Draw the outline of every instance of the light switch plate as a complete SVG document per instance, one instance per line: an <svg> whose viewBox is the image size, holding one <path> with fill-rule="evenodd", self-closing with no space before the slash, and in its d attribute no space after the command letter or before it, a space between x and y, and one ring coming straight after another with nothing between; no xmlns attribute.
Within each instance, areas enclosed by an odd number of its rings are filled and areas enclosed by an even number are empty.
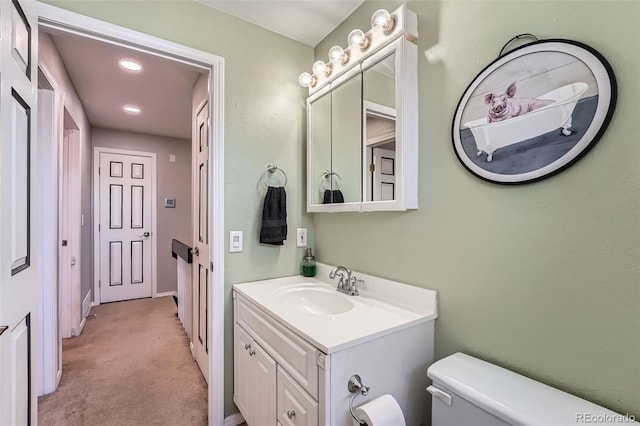
<svg viewBox="0 0 640 426"><path fill-rule="evenodd" d="M306 247L307 245L307 228L297 228L297 235L296 237L297 247Z"/></svg>
<svg viewBox="0 0 640 426"><path fill-rule="evenodd" d="M229 252L243 252L243 231L230 231L229 236Z"/></svg>

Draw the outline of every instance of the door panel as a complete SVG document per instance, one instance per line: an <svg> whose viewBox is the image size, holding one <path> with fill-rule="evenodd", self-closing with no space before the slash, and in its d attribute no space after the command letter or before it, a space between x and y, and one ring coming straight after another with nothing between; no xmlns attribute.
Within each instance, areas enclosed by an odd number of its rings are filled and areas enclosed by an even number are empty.
<svg viewBox="0 0 640 426"><path fill-rule="evenodd" d="M193 209L194 213L194 227L193 286L193 324L194 330L193 337L193 355L207 382L209 374L208 356L209 344L209 331L208 327L209 311L208 301L210 292L209 249L209 225L208 221L209 215L208 184L209 166L208 159L209 155L208 144L208 103L199 110L195 120L193 150L194 154L194 174L193 178L195 193Z"/></svg>
<svg viewBox="0 0 640 426"><path fill-rule="evenodd" d="M151 246L152 240L152 221L151 172L154 161L151 157L124 154L100 152L100 233L100 303L147 297L151 297L153 289L152 276L153 263Z"/></svg>
<svg viewBox="0 0 640 426"><path fill-rule="evenodd" d="M35 377L31 373L34 366L32 355L35 334L31 328L31 314L36 307L37 259L33 257L32 248L38 236L33 226L31 206L33 173L31 162L33 138L36 134L37 78L31 65L37 62L37 49L32 45L37 27L33 1L0 1L0 200L0 253L0 425L29 425L35 413Z"/></svg>

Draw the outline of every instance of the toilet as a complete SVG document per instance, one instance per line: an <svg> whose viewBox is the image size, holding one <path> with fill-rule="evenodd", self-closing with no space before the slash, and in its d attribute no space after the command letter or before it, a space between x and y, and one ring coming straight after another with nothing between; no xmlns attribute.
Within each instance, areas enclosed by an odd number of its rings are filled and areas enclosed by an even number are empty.
<svg viewBox="0 0 640 426"><path fill-rule="evenodd" d="M520 425L560 426L589 424L608 425L637 424L633 416L619 414L605 408L500 367L462 353L457 353L436 362L429 367L427 373L433 384L426 389L432 394L432 426L462 426L466 425L481 426Z"/></svg>

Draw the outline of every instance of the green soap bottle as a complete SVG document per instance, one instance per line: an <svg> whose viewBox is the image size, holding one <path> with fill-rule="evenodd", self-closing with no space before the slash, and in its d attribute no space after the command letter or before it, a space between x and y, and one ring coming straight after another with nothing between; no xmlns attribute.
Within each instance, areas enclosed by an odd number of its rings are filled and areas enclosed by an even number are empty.
<svg viewBox="0 0 640 426"><path fill-rule="evenodd" d="M303 258L301 265L302 275L305 277L316 277L316 265L315 258L312 253L312 248L307 248L305 256Z"/></svg>

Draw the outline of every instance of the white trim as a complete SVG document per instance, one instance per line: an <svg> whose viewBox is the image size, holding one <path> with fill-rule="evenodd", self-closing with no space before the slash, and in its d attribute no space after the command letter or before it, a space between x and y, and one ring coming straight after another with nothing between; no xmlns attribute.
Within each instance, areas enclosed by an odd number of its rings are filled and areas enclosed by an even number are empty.
<svg viewBox="0 0 640 426"><path fill-rule="evenodd" d="M212 337L210 346L209 361L210 376L208 383L209 425L218 425L223 424L224 414L224 384L225 380L224 363L224 346L225 301L224 226L224 129L224 58L218 58L211 68L209 83L209 162L211 169L209 184L210 216L210 261L213 265L209 306L211 314L210 327Z"/></svg>
<svg viewBox="0 0 640 426"><path fill-rule="evenodd" d="M242 424L246 421L240 413L237 413L232 415L224 418L224 426L237 426Z"/></svg>
<svg viewBox="0 0 640 426"><path fill-rule="evenodd" d="M100 217L100 175L99 171L100 159L100 154L115 154L151 158L151 203L152 207L151 212L151 226L153 239L151 237L151 270L152 290L151 297L157 297L157 233L157 154L150 152L112 148L100 147L94 147L93 178L93 185L94 191L93 204L94 220L93 224L94 244L94 283L93 287L94 301L94 305L99 305L101 300L99 283L100 279L100 233L99 229Z"/></svg>
<svg viewBox="0 0 640 426"><path fill-rule="evenodd" d="M210 232L214 236L210 240L210 259L215 266L212 275L212 289L209 304L212 313L210 327L212 338L209 360L210 364L210 377L208 382L209 424L219 426L224 425L224 255L224 58L210 53L194 49L142 33L91 18L36 1L36 9L39 19L39 24L53 30L62 31L126 46L130 48L135 46L142 51L169 58L169 59L198 66L209 71L209 103L210 107L209 126L211 175L209 188L212 218Z"/></svg>
<svg viewBox="0 0 640 426"><path fill-rule="evenodd" d="M58 154L59 148L57 119L59 115L59 107L57 101L58 87L47 68L39 65L39 69L53 89L39 89L38 106L36 165L38 169L38 185L41 189L40 196L35 198L35 206L37 213L37 233L40 237L36 248L40 262L38 273L38 318L37 331L38 345L37 358L39 367L37 370L38 396L50 393L56 390L61 374L61 352L62 342L59 331L58 298L59 279L58 274L58 210L59 206L58 193ZM49 92L45 96L42 91ZM46 99L47 103L41 103Z"/></svg>
<svg viewBox="0 0 640 426"><path fill-rule="evenodd" d="M92 297L92 292L88 292L82 304L82 315L85 319L88 315L92 306L91 295Z"/></svg>
<svg viewBox="0 0 640 426"><path fill-rule="evenodd" d="M68 173L67 211L66 238L68 242L67 257L60 256L61 263L60 300L62 324L60 332L63 338L79 336L81 331L81 246L81 174L81 147L83 135L88 129L83 129L78 125L81 121L76 118L71 110L67 108L67 104L64 94L60 94L60 131L61 155L64 155L65 130L70 130L67 143L68 155L68 170L65 171L62 162L60 170L62 174ZM65 114L69 116L76 128L65 129Z"/></svg>
<svg viewBox="0 0 640 426"><path fill-rule="evenodd" d="M165 297L173 296L177 296L177 291L167 291L169 292L164 292L156 293L154 297L153 295L154 298Z"/></svg>
<svg viewBox="0 0 640 426"><path fill-rule="evenodd" d="M78 327L77 337L78 336L80 336L82 332L86 322L87 317L83 316L81 321Z"/></svg>

